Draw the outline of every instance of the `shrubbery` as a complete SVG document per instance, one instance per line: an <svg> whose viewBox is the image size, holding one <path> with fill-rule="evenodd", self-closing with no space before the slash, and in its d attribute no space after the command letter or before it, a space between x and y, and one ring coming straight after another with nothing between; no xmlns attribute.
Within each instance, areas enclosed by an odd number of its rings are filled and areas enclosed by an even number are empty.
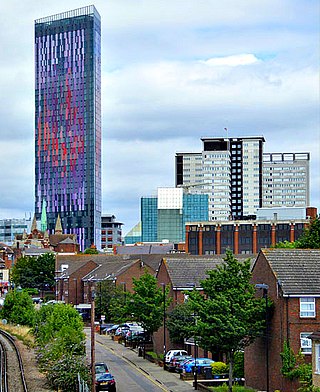
<svg viewBox="0 0 320 392"><path fill-rule="evenodd" d="M9 323L29 326L33 326L36 312L31 298L26 292L14 290L15 291L9 291L6 295L3 307L1 311L1 318L6 319Z"/></svg>

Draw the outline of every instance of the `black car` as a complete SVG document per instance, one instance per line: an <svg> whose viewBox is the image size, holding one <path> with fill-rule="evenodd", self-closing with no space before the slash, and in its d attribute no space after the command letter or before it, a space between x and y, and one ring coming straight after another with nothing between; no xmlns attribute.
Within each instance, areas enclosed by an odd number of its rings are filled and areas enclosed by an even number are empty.
<svg viewBox="0 0 320 392"><path fill-rule="evenodd" d="M105 391L106 391L116 392L116 383L114 377L109 373L99 373L97 374L96 375L96 379L95 384L96 392Z"/></svg>

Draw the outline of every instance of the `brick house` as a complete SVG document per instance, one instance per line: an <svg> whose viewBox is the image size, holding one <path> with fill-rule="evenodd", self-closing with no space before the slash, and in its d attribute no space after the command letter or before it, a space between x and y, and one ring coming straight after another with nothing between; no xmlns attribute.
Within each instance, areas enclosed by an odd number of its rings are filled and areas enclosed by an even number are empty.
<svg viewBox="0 0 320 392"><path fill-rule="evenodd" d="M297 390L298 383L289 381L283 377L280 370L282 365L280 354L283 350L283 345L287 341L295 353L302 352L307 362L311 364L312 345L309 336L312 332L320 330L320 278L319 274L320 262L320 249L309 250L301 249L262 249L259 254L252 268L252 283L268 285L267 295L273 302L274 307L272 316L269 320L268 331L268 340L264 337L258 339L245 350L245 377L247 386L263 390L267 390L267 374L270 392L278 389L282 392L293 392ZM261 290L257 290L257 295L262 295Z"/></svg>
<svg viewBox="0 0 320 392"><path fill-rule="evenodd" d="M186 298L185 292L193 290L194 286L197 290L202 291L200 281L205 279L208 277L206 271L214 269L223 262L225 255L217 256L193 256L189 255L184 257L163 257L163 258L156 276L159 284L164 283L166 286L169 285L169 295L172 299L169 311L178 304L185 302ZM164 340L163 337L163 325L154 335L154 350L159 353L163 351ZM194 351L193 343L185 342L184 346L182 347L170 342L169 333L166 333L166 347L169 349L177 347L186 349L190 353ZM199 348L198 356L212 356L208 352ZM237 260L243 260L248 259L248 255L239 255ZM222 359L217 357L216 359Z"/></svg>
<svg viewBox="0 0 320 392"><path fill-rule="evenodd" d="M320 387L320 331L318 331L311 334L310 337L312 341L312 377L313 385L316 387Z"/></svg>

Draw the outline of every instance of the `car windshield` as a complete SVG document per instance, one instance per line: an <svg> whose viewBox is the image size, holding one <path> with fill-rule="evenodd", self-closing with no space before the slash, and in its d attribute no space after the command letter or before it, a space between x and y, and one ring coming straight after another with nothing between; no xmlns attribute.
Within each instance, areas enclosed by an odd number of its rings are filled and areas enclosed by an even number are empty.
<svg viewBox="0 0 320 392"><path fill-rule="evenodd" d="M97 374L96 376L96 380L99 381L106 381L113 380L113 376L109 373L104 373L102 374Z"/></svg>
<svg viewBox="0 0 320 392"><path fill-rule="evenodd" d="M95 370L96 374L106 373L107 369L107 366L104 364L96 364L95 366Z"/></svg>

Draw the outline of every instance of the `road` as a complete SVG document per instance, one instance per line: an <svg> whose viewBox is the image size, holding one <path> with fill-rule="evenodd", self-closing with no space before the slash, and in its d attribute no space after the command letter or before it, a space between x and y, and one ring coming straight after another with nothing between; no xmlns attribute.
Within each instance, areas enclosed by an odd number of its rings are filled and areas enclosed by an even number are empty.
<svg viewBox="0 0 320 392"><path fill-rule="evenodd" d="M95 358L96 362L101 361L107 363L110 373L114 375L117 386L117 392L162 392L167 390L159 385L150 377L134 365L122 357L107 346L96 341L95 346ZM87 331L87 349L88 357L90 357L90 338Z"/></svg>

